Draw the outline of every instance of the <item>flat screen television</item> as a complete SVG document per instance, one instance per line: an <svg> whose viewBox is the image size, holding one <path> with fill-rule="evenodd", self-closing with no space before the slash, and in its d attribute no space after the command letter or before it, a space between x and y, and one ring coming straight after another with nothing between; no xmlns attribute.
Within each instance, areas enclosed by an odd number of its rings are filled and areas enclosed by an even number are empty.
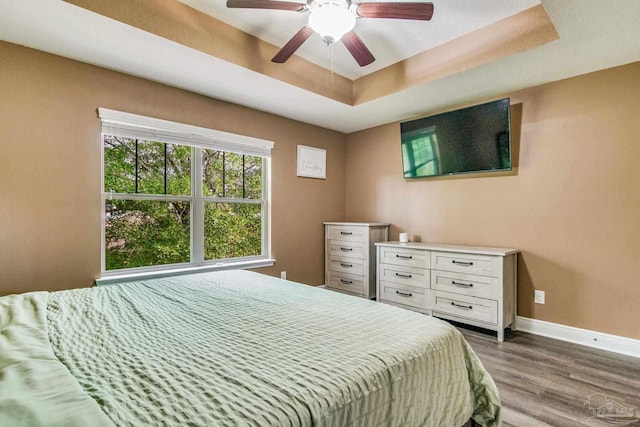
<svg viewBox="0 0 640 427"><path fill-rule="evenodd" d="M510 99L506 98L491 102L401 123L401 137L403 172L405 178L417 178L459 174L502 171L511 170Z"/></svg>

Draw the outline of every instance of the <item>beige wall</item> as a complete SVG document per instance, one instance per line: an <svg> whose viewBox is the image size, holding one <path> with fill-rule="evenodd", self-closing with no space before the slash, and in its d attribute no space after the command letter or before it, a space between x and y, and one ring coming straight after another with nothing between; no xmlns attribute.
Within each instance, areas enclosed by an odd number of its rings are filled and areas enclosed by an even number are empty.
<svg viewBox="0 0 640 427"><path fill-rule="evenodd" d="M100 238L101 216L100 183L100 122L95 109L103 107L267 139L275 142L272 159L272 249L278 264L261 272L276 275L287 269L289 279L316 285L323 283L323 221L344 218L344 135L334 132L103 69L6 43L0 43L0 269L0 294L37 290L52 290L88 286L100 274ZM327 180L296 178L296 144L304 144L327 149Z"/></svg>
<svg viewBox="0 0 640 427"><path fill-rule="evenodd" d="M399 124L392 124L351 134L348 139L346 154L346 220L383 221L392 223L391 238L396 240L401 230L425 241L520 248L518 279L518 315L633 338L640 339L640 145L637 140L640 133L640 62L545 85L510 94L514 116L513 135L518 167L509 175L409 180L402 179ZM533 289L546 290L546 305L533 305Z"/></svg>
<svg viewBox="0 0 640 427"><path fill-rule="evenodd" d="M522 250L519 260L519 315L640 339L640 287L637 275L640 256L640 181L638 177L640 96L634 95L640 85L640 62L510 94L512 101L515 170L509 174L436 179L404 180L401 176L399 127L397 123L362 131L349 136L25 48L0 42L0 265L0 294L42 289L55 290L89 285L100 273L100 123L95 108L104 107L273 140L272 209L272 246L277 265L260 271L275 275L286 269L290 279L312 284L323 283L323 220L391 221L391 238L403 230L424 241L515 247ZM297 179L295 169L297 143L327 148L327 180ZM547 305L533 305L533 289L546 290Z"/></svg>

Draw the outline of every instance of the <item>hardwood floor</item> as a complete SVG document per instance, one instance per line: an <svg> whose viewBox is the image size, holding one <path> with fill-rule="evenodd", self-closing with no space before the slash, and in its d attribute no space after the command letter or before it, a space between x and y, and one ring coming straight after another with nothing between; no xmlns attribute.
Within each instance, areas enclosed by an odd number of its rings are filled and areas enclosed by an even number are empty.
<svg viewBox="0 0 640 427"><path fill-rule="evenodd" d="M503 427L552 426L593 426L622 425L593 418L594 412L586 402L591 395L592 408L605 403L617 405L633 415L632 419L640 419L640 359L521 332L507 332L504 343L497 343L494 333L458 326L460 330L495 380L501 397L503 414ZM640 420L625 425L640 427Z"/></svg>

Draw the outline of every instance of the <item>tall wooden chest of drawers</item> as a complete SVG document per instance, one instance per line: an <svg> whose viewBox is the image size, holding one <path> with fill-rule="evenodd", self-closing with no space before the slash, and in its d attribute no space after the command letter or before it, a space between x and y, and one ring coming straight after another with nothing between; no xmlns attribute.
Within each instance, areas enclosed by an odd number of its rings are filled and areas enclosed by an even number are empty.
<svg viewBox="0 0 640 427"><path fill-rule="evenodd" d="M374 298L376 294L376 282L375 243L387 241L389 224L379 223L331 222L325 222L325 286L330 289L366 298Z"/></svg>

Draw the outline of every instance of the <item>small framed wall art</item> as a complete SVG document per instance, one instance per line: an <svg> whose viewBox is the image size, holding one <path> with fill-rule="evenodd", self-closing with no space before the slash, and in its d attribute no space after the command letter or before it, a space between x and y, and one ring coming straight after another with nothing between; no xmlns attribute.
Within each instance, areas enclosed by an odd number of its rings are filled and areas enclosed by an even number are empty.
<svg viewBox="0 0 640 427"><path fill-rule="evenodd" d="M297 176L320 179L326 179L326 150L302 145L297 145Z"/></svg>

